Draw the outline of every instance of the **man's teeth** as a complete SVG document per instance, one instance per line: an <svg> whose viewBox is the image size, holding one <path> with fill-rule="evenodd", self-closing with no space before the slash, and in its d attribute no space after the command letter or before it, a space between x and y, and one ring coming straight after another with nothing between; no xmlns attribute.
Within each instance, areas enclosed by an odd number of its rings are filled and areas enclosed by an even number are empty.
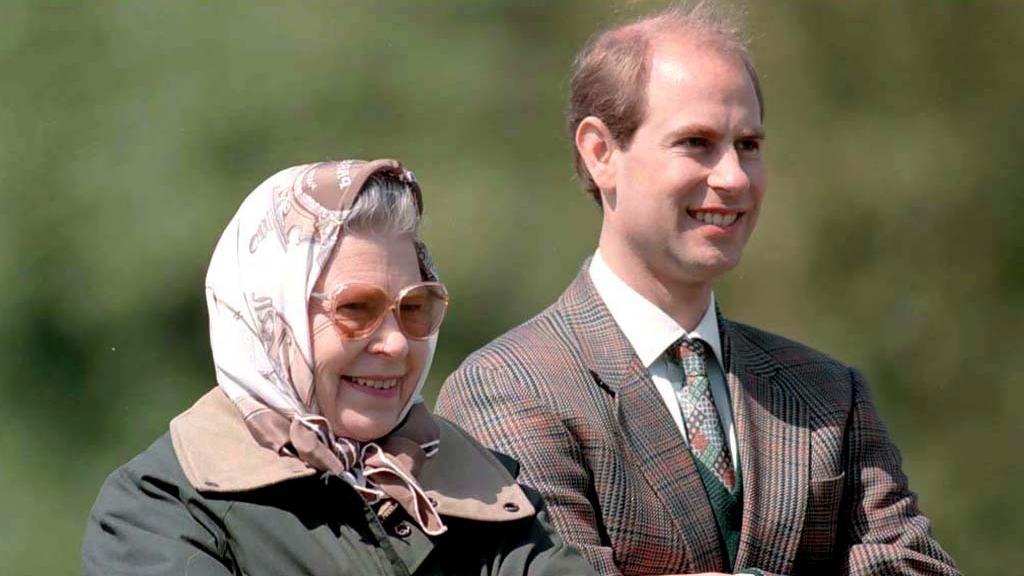
<svg viewBox="0 0 1024 576"><path fill-rule="evenodd" d="M691 213L695 219L704 223L721 227L727 227L734 223L738 217L738 213L730 213L726 214L710 212L695 211Z"/></svg>
<svg viewBox="0 0 1024 576"><path fill-rule="evenodd" d="M378 379L366 379L348 376L348 379L359 385L379 389L388 389L397 385L400 381L400 379L377 380Z"/></svg>

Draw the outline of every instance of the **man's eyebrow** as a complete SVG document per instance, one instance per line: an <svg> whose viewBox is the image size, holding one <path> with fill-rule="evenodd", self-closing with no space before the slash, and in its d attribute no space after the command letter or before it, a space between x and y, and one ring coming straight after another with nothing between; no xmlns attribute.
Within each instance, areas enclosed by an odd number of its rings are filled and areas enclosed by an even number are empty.
<svg viewBox="0 0 1024 576"><path fill-rule="evenodd" d="M671 140L675 140L688 137L697 137L714 138L718 136L719 132L710 126L702 124L688 124L680 126L670 132L667 137Z"/></svg>
<svg viewBox="0 0 1024 576"><path fill-rule="evenodd" d="M721 134L718 130L708 125L696 123L681 126L668 133L667 139L671 141L675 141L682 138L693 137L700 137L712 139L719 137ZM739 130L739 139L748 139L763 140L766 135L763 127L758 126L754 128Z"/></svg>
<svg viewBox="0 0 1024 576"><path fill-rule="evenodd" d="M746 139L752 139L761 140L765 139L766 135L765 128L759 127L753 129L747 130L740 130L741 138Z"/></svg>

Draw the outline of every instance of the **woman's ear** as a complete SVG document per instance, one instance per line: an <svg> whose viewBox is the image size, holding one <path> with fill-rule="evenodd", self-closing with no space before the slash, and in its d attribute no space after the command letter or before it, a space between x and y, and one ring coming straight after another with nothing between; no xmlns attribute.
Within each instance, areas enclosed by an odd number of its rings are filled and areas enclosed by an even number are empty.
<svg viewBox="0 0 1024 576"><path fill-rule="evenodd" d="M615 166L613 162L613 153L617 147L613 137L604 122L595 116L588 116L581 121L575 132L575 145L591 177L602 193L615 191Z"/></svg>

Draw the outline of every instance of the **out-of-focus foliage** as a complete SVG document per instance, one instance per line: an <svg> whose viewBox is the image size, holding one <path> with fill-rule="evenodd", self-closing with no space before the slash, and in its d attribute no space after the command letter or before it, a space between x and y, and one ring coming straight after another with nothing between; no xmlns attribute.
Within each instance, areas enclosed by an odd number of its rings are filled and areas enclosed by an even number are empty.
<svg viewBox="0 0 1024 576"><path fill-rule="evenodd" d="M86 514L104 476L166 430L168 420L214 384L207 342L203 278L213 244L244 195L278 168L321 158L398 156L416 171L428 200L425 235L454 298L427 393L431 402L441 381L466 354L553 301L595 244L600 214L574 183L562 121L569 65L575 51L596 27L661 4L471 0L455 2L38 2L3 0L0 21L0 280L0 512L0 566L5 574L75 573ZM766 94L770 190L760 225L742 265L719 288L725 314L810 343L862 368L903 451L906 469L939 538L970 575L1009 573L1024 564L1019 539L1024 530L1024 476L1017 451L1024 436L1024 358L1018 333L1024 319L1024 238L1020 151L1024 146L1024 4L1008 0L823 2L752 3L749 21Z"/></svg>

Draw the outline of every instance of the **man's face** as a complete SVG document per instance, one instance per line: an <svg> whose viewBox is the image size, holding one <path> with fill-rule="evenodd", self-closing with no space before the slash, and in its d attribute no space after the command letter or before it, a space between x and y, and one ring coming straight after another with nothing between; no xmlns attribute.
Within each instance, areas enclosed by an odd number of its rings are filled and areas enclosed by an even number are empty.
<svg viewBox="0 0 1024 576"><path fill-rule="evenodd" d="M608 234L628 270L650 276L650 280L662 285L710 285L715 278L737 265L744 245L754 229L766 186L761 146L764 135L754 85L740 58L681 38L669 37L657 40L652 48L646 115L626 150L613 145L611 161L614 168L614 190L604 190L604 225L601 248L604 253L604 234Z"/></svg>

